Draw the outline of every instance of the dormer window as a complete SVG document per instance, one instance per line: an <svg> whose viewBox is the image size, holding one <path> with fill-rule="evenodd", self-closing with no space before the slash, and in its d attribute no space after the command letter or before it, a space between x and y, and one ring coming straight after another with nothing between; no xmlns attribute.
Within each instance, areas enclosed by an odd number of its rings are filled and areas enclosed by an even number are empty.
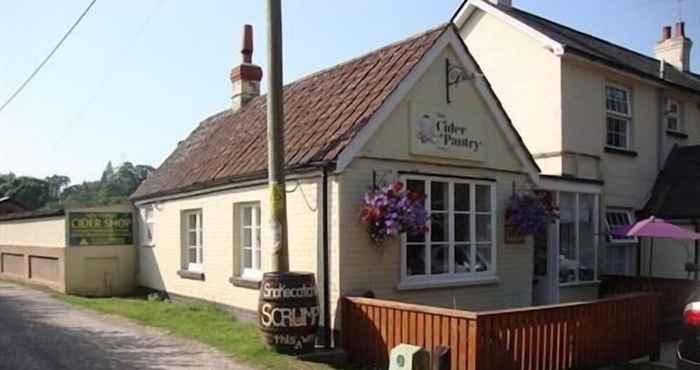
<svg viewBox="0 0 700 370"><path fill-rule="evenodd" d="M606 146L617 149L630 149L630 137L632 118L632 113L630 99L630 93L629 89L616 85L608 84L606 87L606 101L607 125Z"/></svg>
<svg viewBox="0 0 700 370"><path fill-rule="evenodd" d="M683 131L682 123L681 118L681 111L679 102L675 100L671 99L667 99L665 113L664 118L665 116L666 130L677 133L682 133Z"/></svg>

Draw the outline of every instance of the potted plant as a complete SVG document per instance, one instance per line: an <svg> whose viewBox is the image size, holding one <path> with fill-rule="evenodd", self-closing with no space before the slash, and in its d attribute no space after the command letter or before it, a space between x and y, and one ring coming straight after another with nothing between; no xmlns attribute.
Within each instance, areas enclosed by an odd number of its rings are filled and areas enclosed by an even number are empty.
<svg viewBox="0 0 700 370"><path fill-rule="evenodd" d="M510 198L506 213L506 224L512 226L516 231L522 235L531 235L545 231L546 225L558 218L558 209L554 206L551 193L547 192L531 193L520 193L514 192Z"/></svg>

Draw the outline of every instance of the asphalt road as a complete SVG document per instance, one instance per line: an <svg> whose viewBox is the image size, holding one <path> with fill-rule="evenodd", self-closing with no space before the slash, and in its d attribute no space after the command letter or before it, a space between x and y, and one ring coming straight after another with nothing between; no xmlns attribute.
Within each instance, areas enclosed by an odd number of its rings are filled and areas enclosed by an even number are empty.
<svg viewBox="0 0 700 370"><path fill-rule="evenodd" d="M252 370L234 363L220 352L196 342L170 336L160 330L145 328L125 320L73 307L50 297L48 293L21 286L0 282L0 369L15 370L97 370L112 369L119 370L192 369Z"/></svg>

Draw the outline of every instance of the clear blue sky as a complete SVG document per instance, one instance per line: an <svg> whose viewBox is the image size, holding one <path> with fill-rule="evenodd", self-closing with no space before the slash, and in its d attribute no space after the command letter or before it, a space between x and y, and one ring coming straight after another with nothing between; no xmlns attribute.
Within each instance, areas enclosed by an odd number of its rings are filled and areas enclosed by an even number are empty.
<svg viewBox="0 0 700 370"><path fill-rule="evenodd" d="M16 100L0 116L0 171L42 177L56 173L69 175L74 183L98 178L108 159L117 163L124 160L158 166L200 120L229 106L230 88L229 71L239 60L241 29L244 22L253 24L256 32L254 61L265 68L265 1L247 1L128 0L122 1L98 0L91 12L50 62ZM356 0L350 1L306 0L286 0L283 7L285 80L290 81L448 20L462 0ZM674 23L678 17L678 0L513 0L513 5L647 54L659 38L662 25ZM89 0L59 1L5 1L0 16L0 99L4 101L49 51L87 5ZM697 40L692 57L694 72L700 71L700 0L684 0L683 11L689 36Z"/></svg>

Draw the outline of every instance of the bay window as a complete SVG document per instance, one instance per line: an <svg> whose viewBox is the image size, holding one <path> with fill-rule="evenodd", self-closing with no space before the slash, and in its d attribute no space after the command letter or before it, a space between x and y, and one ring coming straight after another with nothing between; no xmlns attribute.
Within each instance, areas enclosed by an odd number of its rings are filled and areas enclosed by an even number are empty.
<svg viewBox="0 0 700 370"><path fill-rule="evenodd" d="M598 218L597 196L593 194L560 192L558 196L560 215L558 222L559 240L559 280L561 284L591 281L597 280L597 240Z"/></svg>
<svg viewBox="0 0 700 370"><path fill-rule="evenodd" d="M425 206L431 221L428 233L415 235L407 234L402 237L402 281L407 283L433 281L437 282L444 281L454 282L495 275L496 222L495 187L493 182L433 177L410 176L404 179L408 190L425 193Z"/></svg>

